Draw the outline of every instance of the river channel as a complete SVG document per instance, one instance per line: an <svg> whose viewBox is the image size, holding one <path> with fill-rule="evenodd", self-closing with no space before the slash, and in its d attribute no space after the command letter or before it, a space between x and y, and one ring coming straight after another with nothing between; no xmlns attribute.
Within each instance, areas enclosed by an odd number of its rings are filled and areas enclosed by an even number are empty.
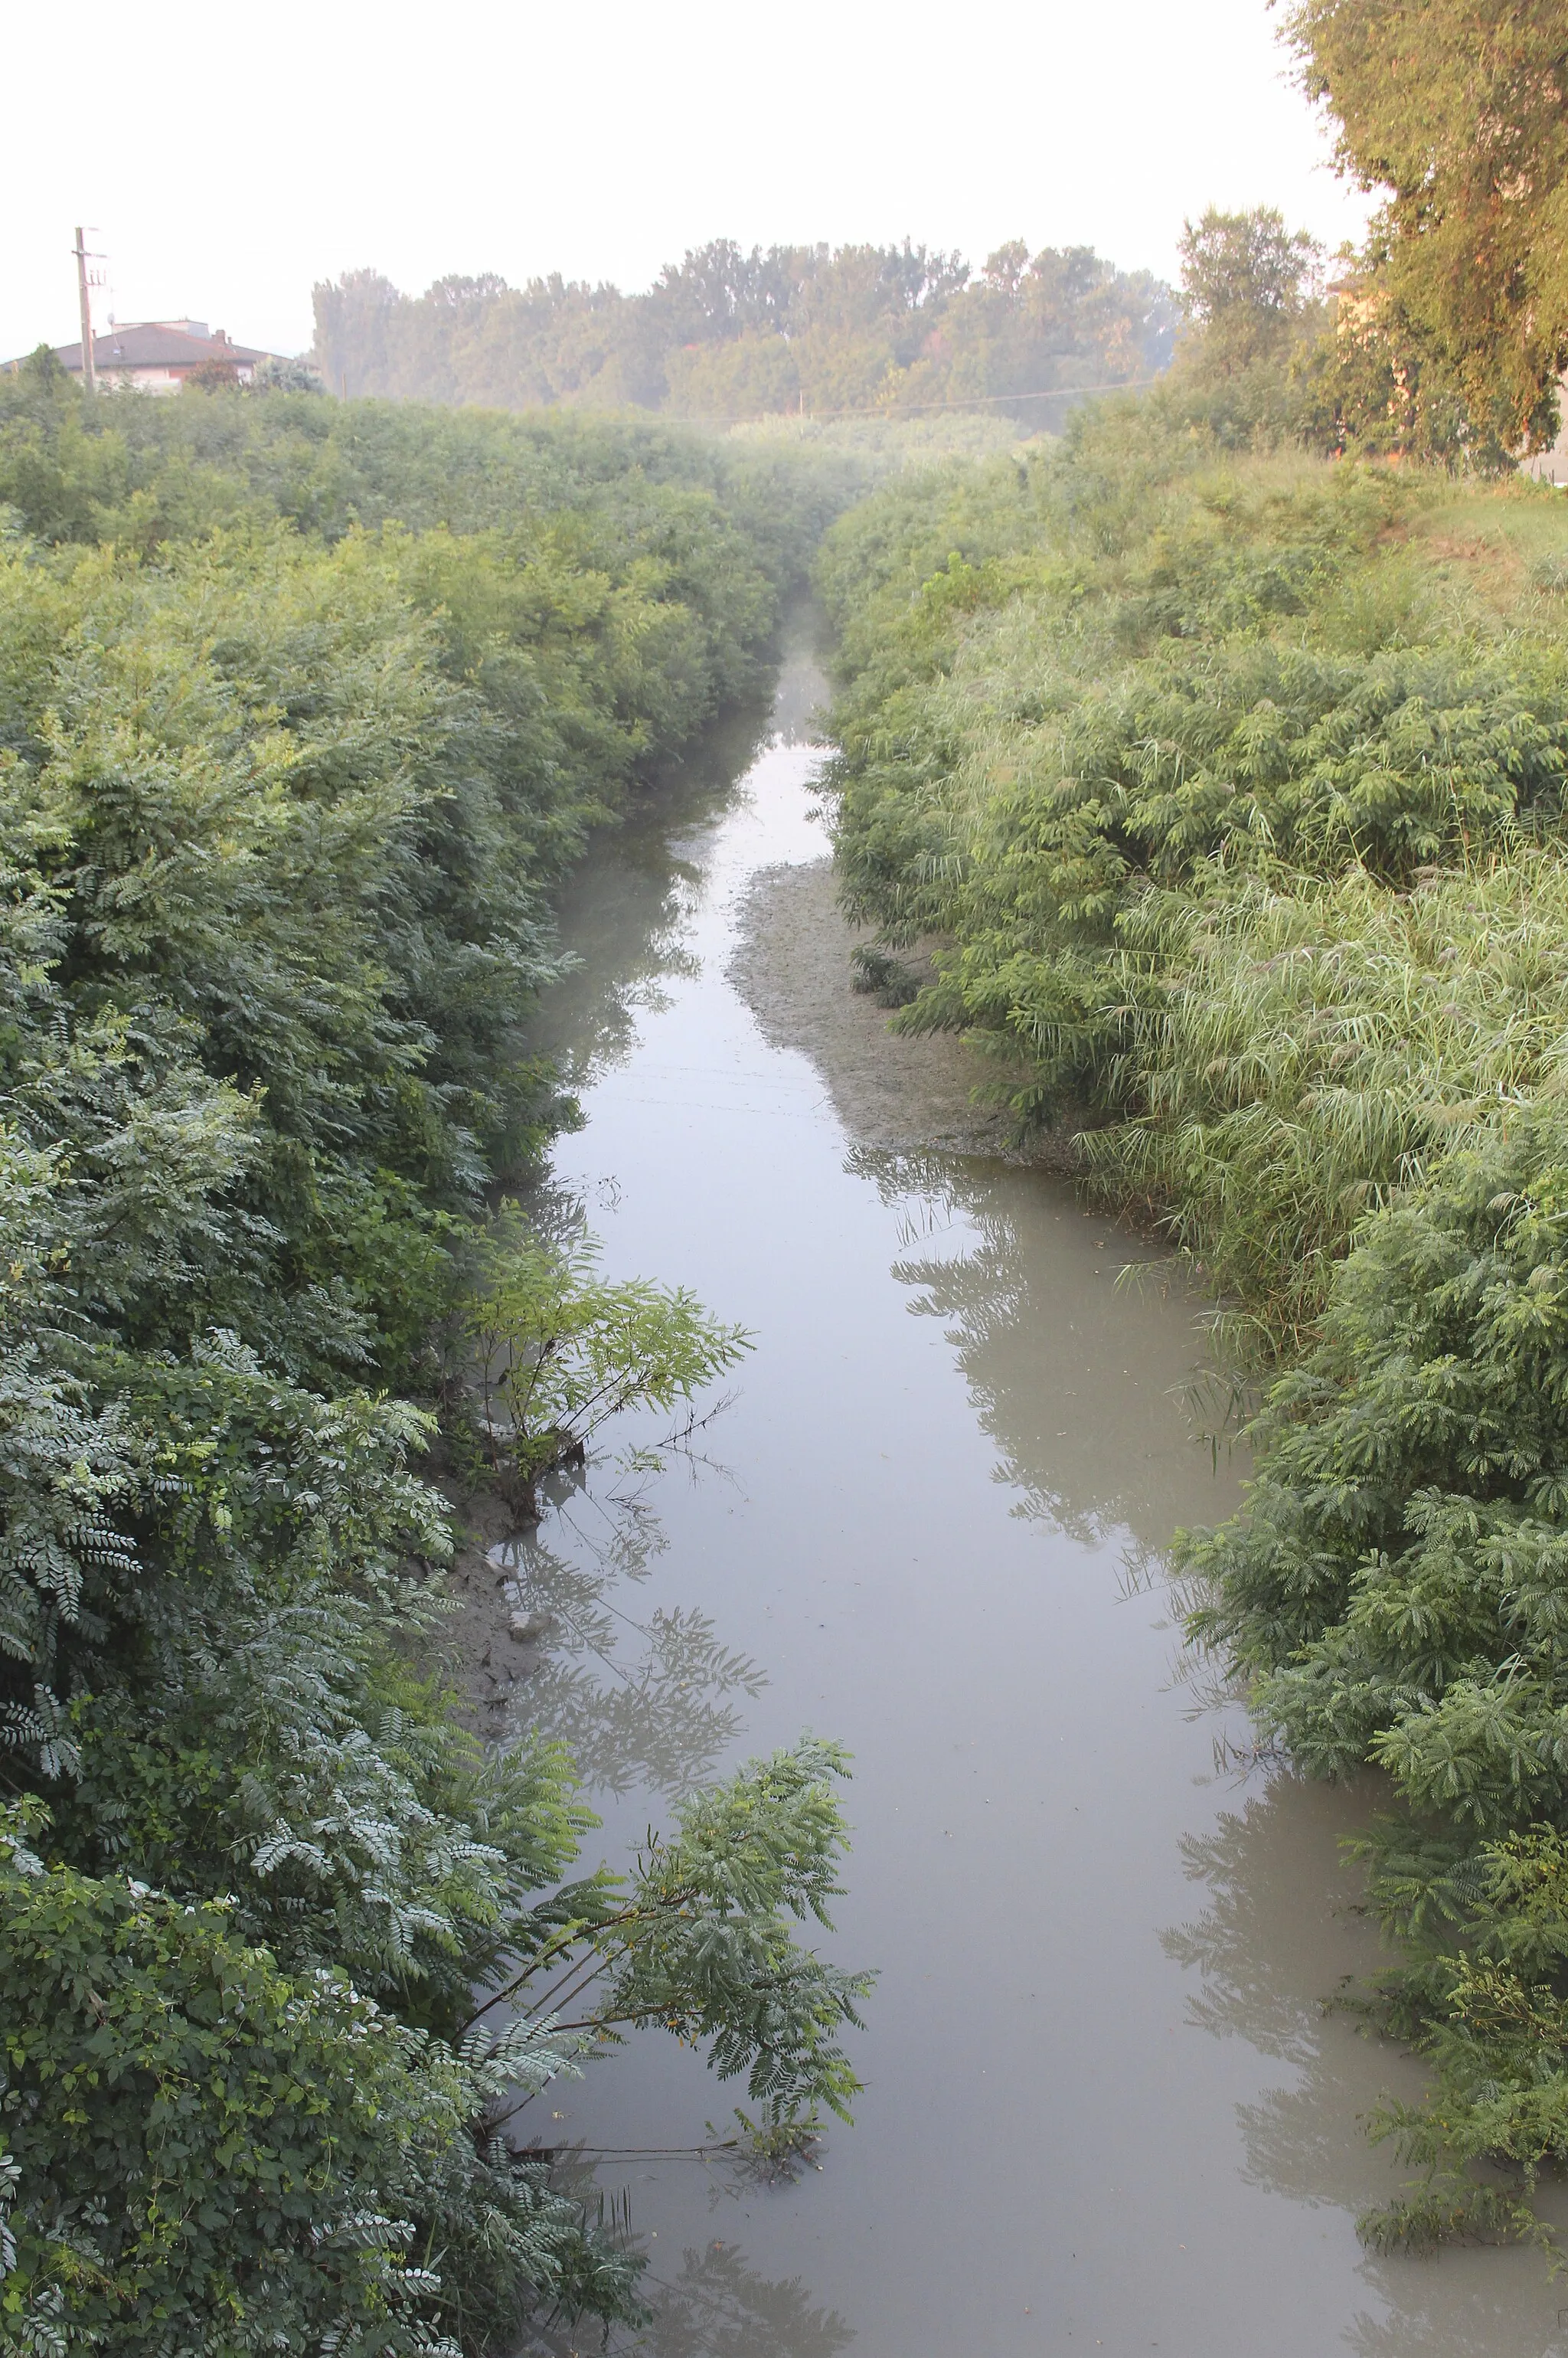
<svg viewBox="0 0 1568 2358"><path fill-rule="evenodd" d="M646 2250L653 2325L613 2344L662 2358L996 2358L1082 2351L1197 2358L1525 2358L1568 2350L1568 2299L1534 2255L1468 2250L1425 2262L1369 2256L1353 2222L1398 2179L1358 2126L1381 2089L1419 2085L1404 2060L1321 2004L1374 1956L1337 1846L1368 1802L1263 1766L1241 1776L1227 1755L1246 1723L1183 1672L1159 1552L1173 1527L1222 1515L1238 1497L1238 1467L1196 1442L1188 1390L1204 1359L1199 1309L1173 1268L1042 1169L923 1145L919 1072L909 1066L906 1134L869 1113L851 1062L773 990L781 908L823 900L809 710L824 691L803 644L789 652L770 719L730 726L599 846L562 899L562 932L581 962L544 1005L535 1043L562 1064L587 1117L555 1150L552 1192L584 1209L611 1272L680 1282L756 1337L729 1405L653 1476L625 1470L614 1452L660 1433L635 1423L495 1566L542 1632L535 1667L507 1691L506 1714L561 1733L577 1750L613 1863L697 1781L811 1728L850 1747L855 1846L830 1951L881 1973L854 2054L866 2093L794 2182L769 2185L694 2148L743 2096L666 2038L648 2033L550 2093L546 2141L584 2148ZM829 926L794 945L794 968L848 998L844 945Z"/></svg>

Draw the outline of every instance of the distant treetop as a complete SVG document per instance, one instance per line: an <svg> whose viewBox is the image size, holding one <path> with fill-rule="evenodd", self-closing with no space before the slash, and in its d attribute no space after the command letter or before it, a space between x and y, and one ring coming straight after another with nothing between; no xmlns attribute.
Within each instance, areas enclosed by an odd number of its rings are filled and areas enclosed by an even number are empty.
<svg viewBox="0 0 1568 2358"><path fill-rule="evenodd" d="M785 412L888 414L974 405L992 406L1040 427L1059 424L1077 389L1145 382L1169 365L1179 312L1172 289L1148 273L1123 273L1087 248L1044 249L1032 257L1022 240L1000 247L978 276L958 254L912 245L741 247L719 239L665 267L646 295L551 276L515 290L495 275L446 277L412 297L370 269L315 288L316 362L332 391L520 408L557 405L653 410L719 422Z"/></svg>

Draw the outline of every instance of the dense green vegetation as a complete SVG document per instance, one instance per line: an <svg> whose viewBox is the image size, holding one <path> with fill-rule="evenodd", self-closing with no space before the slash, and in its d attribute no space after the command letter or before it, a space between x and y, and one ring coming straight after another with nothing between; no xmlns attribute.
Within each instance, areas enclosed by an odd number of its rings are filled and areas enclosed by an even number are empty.
<svg viewBox="0 0 1568 2358"><path fill-rule="evenodd" d="M894 1021L967 1029L989 1050L1019 1120L1076 1129L1087 1182L1165 1227L1221 1294L1220 1333L1240 1377L1261 1389L1260 1470L1243 1518L1181 1542L1195 1596L1193 1631L1247 1681L1264 1735L1316 1774L1379 1765L1397 1805L1366 1844L1371 1901L1409 1957L1380 1990L1383 2017L1433 2058L1433 2099L1379 2121L1421 2169L1406 2200L1366 2224L1380 2239L1538 2229L1528 2197L1541 2166L1568 2158L1568 1131L1562 1112L1568 1007L1568 518L1552 490L1512 477L1327 462L1302 446L1300 355L1287 305L1244 295L1206 307L1222 349L1192 346L1161 391L1076 418L1065 440L890 483L831 528L817 575L840 632L836 835L844 896L885 969L917 938L938 944L937 976ZM1233 264L1258 227L1211 221Z"/></svg>
<svg viewBox="0 0 1568 2358"><path fill-rule="evenodd" d="M832 1747L807 1742L696 1796L623 1880L581 1867L587 1818L568 1758L542 1740L486 1751L464 1729L439 1671L449 1513L425 1475L435 1438L477 1467L499 1428L474 1416L462 1364L476 1322L503 1328L512 1382L544 1368L547 1416L516 1416L503 1462L523 1486L590 1433L604 1402L686 1396L743 1345L678 1292L595 1286L581 1254L547 1253L487 1217L488 1195L569 1112L518 1050L520 1018L554 964L546 891L640 778L757 676L779 596L843 481L778 450L719 453L654 430L194 392L176 403L86 400L44 357L0 385L0 2335L17 2351L509 2350L535 2313L631 2307L637 2264L507 2143L516 2105L624 2024L664 2023L740 2075L771 2136L852 2091L839 2037L863 1986L799 1944L798 1920L826 1915L844 1837Z"/></svg>
<svg viewBox="0 0 1568 2358"><path fill-rule="evenodd" d="M1021 241L999 248L977 276L957 255L903 247L777 247L748 254L719 239L666 267L645 296L553 278L515 290L495 276L446 277L415 298L369 270L316 288L315 358L330 391L517 407L554 405L641 408L722 421L782 412L905 411L979 401L1013 409L1033 430L1056 425L1067 404L1037 397L1058 389L1144 381L1168 364L1176 314L1170 289L1145 273L1123 274L1087 249L1045 249L1033 257Z"/></svg>
<svg viewBox="0 0 1568 2358"><path fill-rule="evenodd" d="M780 595L852 493L893 472L867 424L966 405L1065 438L1012 449L968 420L940 463L894 476L831 530L816 574L839 633L838 849L862 975L912 1026L962 1026L989 1047L1019 1122L1075 1125L1088 1184L1165 1228L1209 1278L1260 1458L1246 1515L1181 1541L1196 1637L1246 1680L1263 1735L1316 1774L1377 1767L1392 1804L1363 1844L1371 1904L1405 1949L1375 2005L1433 2062L1433 2098L1379 2118L1421 2175L1366 2231L1390 2243L1476 2230L1539 2237L1537 2176L1568 2158L1568 520L1510 462L1552 435L1567 349L1561 12L1476 0L1299 0L1287 21L1308 88L1337 114L1344 168L1385 199L1370 245L1329 290L1323 254L1266 208L1186 225L1183 296L1080 250L1000 248L980 271L922 247L701 248L637 297L607 287L449 278L410 298L368 271L317 290L317 363L334 402L281 373L163 402L85 400L44 354L0 382L0 2343L20 2352L499 2353L553 2314L633 2314L638 2263L516 2141L531 2098L628 2026L663 2025L744 2082L766 2153L855 2094L843 2039L867 1987L803 1943L839 1887L842 1755L811 1738L690 1796L622 1878L583 1866L592 1824L558 1746L481 1747L439 1666L452 1523L437 1462L485 1476L519 1511L628 1404L688 1399L748 1346L679 1289L603 1281L588 1239L531 1237L503 1192L572 1112L521 1044L531 1001L556 970L548 892L647 773L756 680ZM1152 395L1070 415L1074 391L1160 380ZM770 427L699 442L651 415ZM916 989L899 955L934 937L938 979Z"/></svg>

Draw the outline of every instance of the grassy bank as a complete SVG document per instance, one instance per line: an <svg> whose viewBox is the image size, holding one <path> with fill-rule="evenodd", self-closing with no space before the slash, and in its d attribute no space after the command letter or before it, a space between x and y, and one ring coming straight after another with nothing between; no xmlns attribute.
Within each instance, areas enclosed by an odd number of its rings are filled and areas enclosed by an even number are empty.
<svg viewBox="0 0 1568 2358"><path fill-rule="evenodd" d="M1379 2002L1437 2067L1433 2105L1381 2121L1421 2167L1407 2201L1367 2225L1382 2239L1485 2229L1534 2234L1534 2173L1568 2154L1568 1663L1563 1643L1568 1534L1568 1300L1563 801L1568 756L1568 515L1540 485L1235 451L1181 388L1078 419L1065 442L889 485L832 528L817 572L840 634L836 790L842 892L892 956L916 936L946 941L939 975L898 1021L964 1028L990 1049L1018 1121L1076 1120L1087 1180L1165 1226L1225 1299L1225 1339L1264 1389L1261 1471L1244 1518L1181 1545L1205 1598L1193 1626L1248 1679L1263 1726L1319 1773L1379 1762L1400 1807L1368 1843L1373 1902L1410 1953Z"/></svg>

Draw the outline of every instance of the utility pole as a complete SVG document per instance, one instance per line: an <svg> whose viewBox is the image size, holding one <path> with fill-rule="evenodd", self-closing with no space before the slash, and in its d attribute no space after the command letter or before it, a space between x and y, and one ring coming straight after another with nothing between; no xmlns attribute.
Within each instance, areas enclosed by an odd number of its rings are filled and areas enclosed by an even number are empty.
<svg viewBox="0 0 1568 2358"><path fill-rule="evenodd" d="M90 289L87 265L88 258L81 225L77 225L75 252L78 274L83 384L90 394L95 394L97 387L93 350Z"/></svg>

